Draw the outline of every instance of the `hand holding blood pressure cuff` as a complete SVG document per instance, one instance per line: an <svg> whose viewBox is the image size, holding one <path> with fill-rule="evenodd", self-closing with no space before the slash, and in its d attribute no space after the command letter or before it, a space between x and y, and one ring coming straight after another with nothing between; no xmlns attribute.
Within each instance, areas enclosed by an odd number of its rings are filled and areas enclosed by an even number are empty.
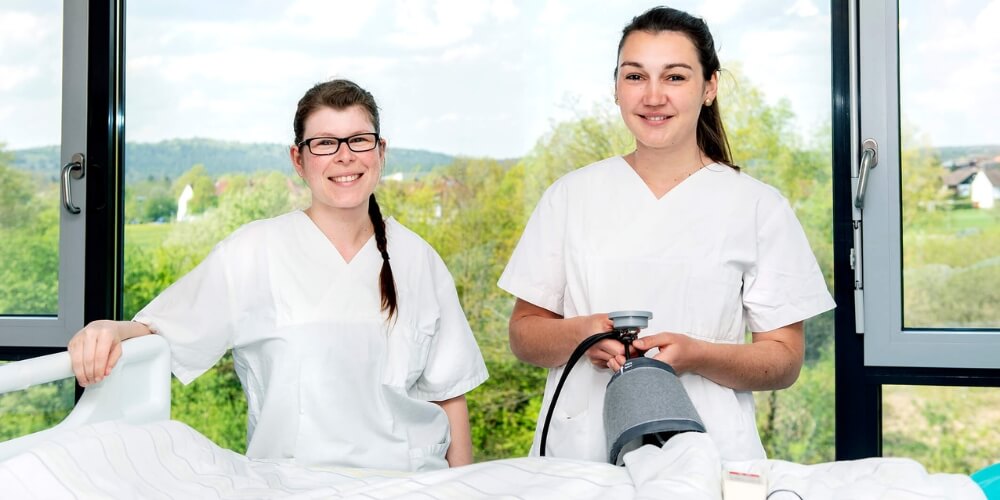
<svg viewBox="0 0 1000 500"><path fill-rule="evenodd" d="M705 426L671 366L665 362L642 356L629 359L632 344L638 337L639 331L647 326L652 313L645 311L616 311L607 315L614 322L612 331L595 334L583 341L572 354L555 390L542 427L540 454L545 455L548 431L554 410L563 386L574 365L592 345L606 339L616 339L624 345L625 362L608 383L604 401L604 424L609 463L622 465L624 454L646 444L661 446L676 434L684 432L705 432Z"/></svg>

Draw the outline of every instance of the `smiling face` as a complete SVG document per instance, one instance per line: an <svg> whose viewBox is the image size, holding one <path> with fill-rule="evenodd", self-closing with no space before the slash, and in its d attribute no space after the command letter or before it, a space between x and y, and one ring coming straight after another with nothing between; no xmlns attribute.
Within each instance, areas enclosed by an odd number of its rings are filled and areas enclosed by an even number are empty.
<svg viewBox="0 0 1000 500"><path fill-rule="evenodd" d="M685 34L674 31L661 31L654 33L636 30L626 37L620 53L616 81L616 94L622 117L635 138L639 149L665 150L686 153L698 150L696 131L699 117L706 100L716 98L717 78L713 73L711 80L705 80L695 47Z"/></svg>
<svg viewBox="0 0 1000 500"><path fill-rule="evenodd" d="M312 154L307 146L292 146L290 150L291 159L297 172L308 184L312 194L312 210L355 211L367 214L369 197L373 192L379 180L386 147L384 139L380 139L378 146L373 150L362 152L352 152L346 143L341 144L338 151L333 155L319 156ZM375 132L375 127L365 109L358 104L342 109L336 109L326 106L319 107L306 118L303 134L304 139L316 137L336 137L345 138L358 134Z"/></svg>

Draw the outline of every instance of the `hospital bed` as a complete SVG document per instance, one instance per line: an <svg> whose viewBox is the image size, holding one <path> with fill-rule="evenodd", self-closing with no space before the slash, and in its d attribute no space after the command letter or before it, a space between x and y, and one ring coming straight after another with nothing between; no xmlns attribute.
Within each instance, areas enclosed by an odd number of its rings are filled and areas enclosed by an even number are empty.
<svg viewBox="0 0 1000 500"><path fill-rule="evenodd" d="M723 463L705 434L685 433L671 439L661 448L645 446L626 455L624 467L577 460L531 457L490 461L453 469L416 473L336 467L306 467L280 461L255 460L219 447L185 424L169 420L169 351L163 339L152 334L123 343L123 357L106 380L88 388L67 418L52 428L0 443L0 495L4 498L396 498L637 499L641 498L722 499L723 479L748 474L766 478L766 492L771 500L853 498L932 499L984 499L983 491L968 475L930 474L915 461L897 458L879 458L808 465L772 460ZM32 386L72 377L68 353L59 353L0 366L0 394L24 389Z"/></svg>

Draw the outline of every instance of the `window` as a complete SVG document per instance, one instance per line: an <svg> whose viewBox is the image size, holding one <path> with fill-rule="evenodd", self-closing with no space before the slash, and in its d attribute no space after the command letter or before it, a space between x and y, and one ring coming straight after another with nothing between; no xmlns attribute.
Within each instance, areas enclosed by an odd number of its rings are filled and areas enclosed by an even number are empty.
<svg viewBox="0 0 1000 500"><path fill-rule="evenodd" d="M125 318L130 317L152 297L200 261L213 244L244 222L308 205L308 192L293 174L287 157L295 102L311 84L332 77L347 77L372 91L382 108L382 133L389 141L387 172L376 193L384 210L428 239L443 256L456 279L465 309L495 377L469 398L475 425L493 428L475 444L481 459L527 452L545 373L514 360L507 348L506 325L513 300L494 285L541 191L557 176L601 158L629 151L633 146L613 103L613 71L622 26L651 6L643 3L433 2L362 3L343 10L315 1L288 4L142 1L128 4L126 24L126 79L128 120L125 189ZM746 172L779 187L795 206L828 277L832 280L829 106L829 12L811 3L774 1L765 8L684 2L671 5L705 17L716 37L724 67L722 104L735 156ZM829 400L832 392L832 314L809 322L809 373L794 390L760 394L762 431L773 453L806 461L832 460L832 425L812 429L799 423L814 416L801 410ZM245 404L230 366L220 366L188 388L175 387L174 414L205 433L236 450L243 446ZM207 422L192 415L201 404L214 404L230 417ZM522 415L516 427L492 420L500 411ZM524 380L529 388L516 394L509 391L510 380ZM767 24L748 22L749 16L767 18ZM752 49L763 45L774 48L766 54ZM823 416L832 423L832 407Z"/></svg>
<svg viewBox="0 0 1000 500"><path fill-rule="evenodd" d="M86 216L86 156L74 156L86 152L87 8L83 2L48 0L44 2L9 2L0 7L0 45L0 70L5 75L0 90L0 168L3 172L4 186L0 196L0 255L3 265L0 276L0 346L61 347L83 325L83 245Z"/></svg>
<svg viewBox="0 0 1000 500"><path fill-rule="evenodd" d="M888 2L865 2L860 13L860 140L874 139L878 146L878 164L872 169L863 209L855 212L862 228L865 354L866 364L880 366L1000 368L1000 288L1000 214L993 205L1000 195L991 182L1000 170L1000 128L992 118L1000 112L1000 104L974 96L991 94L1000 82L1000 69L994 61L1000 42L990 20L1000 15L996 5L984 1L922 5ZM948 39L949 43L927 43L932 34ZM976 77L963 78L970 70Z"/></svg>
<svg viewBox="0 0 1000 500"><path fill-rule="evenodd" d="M4 75L0 88L0 262L0 359L18 359L62 349L71 335L84 325L84 228L88 212L86 204L87 74L88 20L85 2L46 0L38 2L6 2L0 6L0 72ZM55 425L73 408L74 386L71 380L63 380L0 396L0 413L4 422L1 441Z"/></svg>
<svg viewBox="0 0 1000 500"><path fill-rule="evenodd" d="M294 3L157 1L129 2L124 34L108 34L128 48L124 64L128 129L122 185L106 180L112 195L123 195L124 244L109 236L112 252L124 249L123 318L129 318L156 294L200 261L211 246L241 223L307 205L307 192L291 174L287 158L294 104L308 85L333 77L348 77L371 89L382 106L383 134L391 141L386 176L377 193L385 211L425 236L442 253L457 281L467 313L490 365L493 380L470 400L473 425L492 430L476 439L480 459L527 452L545 373L513 360L506 347L506 323L513 300L494 286L529 213L544 188L560 174L606 156L627 152L633 146L612 102L615 51L622 26L651 5L639 2L483 2L378 2L335 8L323 2ZM673 5L706 18L715 35L725 70L721 100L737 162L750 174L775 185L792 201L828 278L832 282L830 135L829 11L820 3L774 0L765 4L684 1ZM804 413L832 393L832 315L825 315L808 322L809 350L806 370L794 390L759 394L761 429L772 455L816 462L832 458L832 425L799 426L823 412ZM225 446L241 449L245 433L244 404L231 368L224 363L188 388L174 391L174 414ZM88 270L88 283L107 273ZM91 79L92 93L102 90L102 82ZM510 391L510 380L524 381L517 391ZM87 79L65 77L69 87ZM2 335L25 337L4 327ZM65 345L65 334L51 344ZM55 136L38 144L57 144ZM500 413L519 417L498 420Z"/></svg>
<svg viewBox="0 0 1000 500"><path fill-rule="evenodd" d="M998 6L979 1L916 5L911 2L834 0L834 168L835 266L837 270L837 428L850 430L837 433L837 459L850 459L881 455L912 456L935 472L970 472L992 461L996 435L987 419L966 408L994 406L1000 384L1000 340L995 305L999 289L991 276L997 274L997 245L985 241L998 236L998 223L986 200L973 203L959 171L973 162L984 170L997 141L997 128L980 117L996 114L996 104L967 101L980 84L987 95L996 87L1000 73L993 60L1000 41L989 27ZM966 80L957 76L972 67L976 77Z"/></svg>

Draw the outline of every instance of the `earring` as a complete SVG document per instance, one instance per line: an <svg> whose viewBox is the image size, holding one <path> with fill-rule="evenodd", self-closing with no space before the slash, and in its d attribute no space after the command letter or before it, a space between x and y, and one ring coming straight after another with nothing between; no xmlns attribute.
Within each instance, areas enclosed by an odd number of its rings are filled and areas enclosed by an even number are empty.
<svg viewBox="0 0 1000 500"><path fill-rule="evenodd" d="M616 105L619 104L619 100L617 95L615 95L614 98L614 102Z"/></svg>
<svg viewBox="0 0 1000 500"><path fill-rule="evenodd" d="M708 99L706 99L705 104L707 106L711 106L712 102L712 99L710 98Z"/></svg>

